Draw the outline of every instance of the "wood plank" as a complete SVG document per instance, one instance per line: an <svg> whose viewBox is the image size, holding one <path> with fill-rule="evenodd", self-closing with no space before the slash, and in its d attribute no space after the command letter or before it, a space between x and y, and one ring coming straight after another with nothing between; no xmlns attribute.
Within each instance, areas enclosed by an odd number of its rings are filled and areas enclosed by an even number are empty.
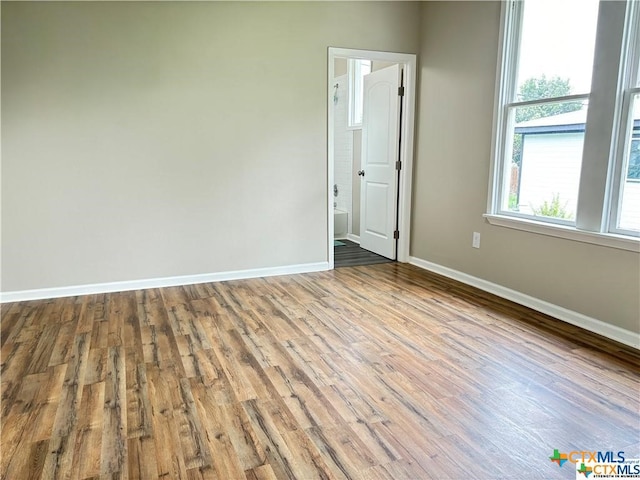
<svg viewBox="0 0 640 480"><path fill-rule="evenodd" d="M16 414L9 414L9 421L3 424L2 435L2 471L6 470L6 478L19 478L21 470L31 462L15 452L27 451L32 448L34 443L38 443L51 437L65 378L66 366L55 366L48 369L46 373L30 375L26 378L19 395L12 409Z"/></svg>
<svg viewBox="0 0 640 480"><path fill-rule="evenodd" d="M49 450L44 462L43 473L47 478L71 478L73 456L79 412L84 384L84 372L86 368L89 349L90 334L86 332L80 334L75 337L69 359L61 394L49 443Z"/></svg>
<svg viewBox="0 0 640 480"><path fill-rule="evenodd" d="M61 327L59 323L54 322L45 325L41 334L37 345L31 357L31 361L26 371L27 374L39 373L44 372L47 368L56 344L56 340Z"/></svg>
<svg viewBox="0 0 640 480"><path fill-rule="evenodd" d="M194 400L198 414L207 420L201 425L204 430L203 440L212 454L210 466L217 478L241 478L245 469L249 469L264 464L266 455L250 425L248 417L239 404L219 404L216 400L214 392L209 388L205 388L200 384L196 384L193 389Z"/></svg>
<svg viewBox="0 0 640 480"><path fill-rule="evenodd" d="M158 478L158 473L157 469L155 444L153 440L150 436L139 436L134 438L129 438L127 451L128 457L127 461L128 467L128 479L142 480Z"/></svg>
<svg viewBox="0 0 640 480"><path fill-rule="evenodd" d="M124 348L120 345L113 345L108 348L108 356L105 385L101 455L101 476L111 476L126 479L128 475L128 469L126 460L127 454L126 378ZM111 331L109 337L114 339L114 343L119 343L116 339L121 340L120 335L111 336ZM121 323L116 321L118 331L121 327Z"/></svg>
<svg viewBox="0 0 640 480"><path fill-rule="evenodd" d="M169 381L170 377L175 376L175 371L172 375L170 370L151 367L147 372L149 383L149 397L153 406L152 411L153 438L156 451L157 469L159 478L184 479L188 477L177 428L175 424L172 398Z"/></svg>
<svg viewBox="0 0 640 480"><path fill-rule="evenodd" d="M108 348L90 348L89 357L87 363L87 368L85 372L85 384L91 384L105 381L107 368L108 352Z"/></svg>
<svg viewBox="0 0 640 480"><path fill-rule="evenodd" d="M88 384L83 387L81 406L78 417L76 441L74 451L74 461L71 478L87 478L100 476L101 467L101 449L105 386L105 382Z"/></svg>
<svg viewBox="0 0 640 480"><path fill-rule="evenodd" d="M77 317L73 320L67 321L61 321L56 340L49 359L48 366L53 366L65 363L67 363L73 344L77 327ZM69 314L73 317L73 313Z"/></svg>
<svg viewBox="0 0 640 480"><path fill-rule="evenodd" d="M0 310L2 318L2 322L0 324L0 348L8 341L15 342L15 336L19 335L25 329L24 325L26 322L26 318L34 308L24 306L18 302L14 302L16 303L0 304ZM44 304L40 304L40 308L44 308Z"/></svg>
<svg viewBox="0 0 640 480"><path fill-rule="evenodd" d="M54 427L54 423L62 394L66 372L66 366L61 365L48 368L46 373L36 375L41 378L37 380L39 387L34 401L24 405L31 413L25 433L30 435L32 441L38 441L50 438Z"/></svg>
<svg viewBox="0 0 640 480"><path fill-rule="evenodd" d="M27 370L32 361L32 357L36 347L36 341L27 343L6 343L2 348L2 362L0 370L1 400L1 418L6 418L14 403L17 395L22 387L22 382L29 376Z"/></svg>
<svg viewBox="0 0 640 480"><path fill-rule="evenodd" d="M278 480L270 464L267 464L245 471L245 475L247 480Z"/></svg>
<svg viewBox="0 0 640 480"><path fill-rule="evenodd" d="M242 401L242 405L251 423L252 428L255 432L263 446L269 462L273 469L277 478L285 478L289 479L298 478L303 478L297 468L297 463L284 438L273 419L269 413L267 408L255 400Z"/></svg>
<svg viewBox="0 0 640 480"><path fill-rule="evenodd" d="M187 378L183 378L179 383L176 394L178 401L174 400L174 415L180 438L185 465L187 469L191 469L199 467L212 467L211 451L205 441L205 433L191 390L191 386Z"/></svg>
<svg viewBox="0 0 640 480"><path fill-rule="evenodd" d="M27 455L14 456L7 470L6 474L2 478L10 479L11 478L37 479L42 478L45 458L49 449L49 440L29 443L21 447ZM55 478L53 477L43 477L46 478Z"/></svg>
<svg viewBox="0 0 640 480"><path fill-rule="evenodd" d="M133 369L134 373L131 379L127 381L127 438L148 437L152 436L151 407L151 403L149 398L148 383L145 364L135 364Z"/></svg>

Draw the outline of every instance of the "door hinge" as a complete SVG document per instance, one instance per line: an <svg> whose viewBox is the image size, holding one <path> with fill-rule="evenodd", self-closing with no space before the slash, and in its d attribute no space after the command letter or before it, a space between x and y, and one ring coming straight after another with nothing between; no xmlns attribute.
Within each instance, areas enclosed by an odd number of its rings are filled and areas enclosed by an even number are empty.
<svg viewBox="0 0 640 480"><path fill-rule="evenodd" d="M397 161L396 164L396 170L400 171L402 166L401 161Z"/></svg>
<svg viewBox="0 0 640 480"><path fill-rule="evenodd" d="M393 234L393 238L395 239L399 239L399 231L397 230L395 230Z"/></svg>
<svg viewBox="0 0 640 480"><path fill-rule="evenodd" d="M398 89L398 95L402 97L403 95L404 97L404 86L400 86Z"/></svg>

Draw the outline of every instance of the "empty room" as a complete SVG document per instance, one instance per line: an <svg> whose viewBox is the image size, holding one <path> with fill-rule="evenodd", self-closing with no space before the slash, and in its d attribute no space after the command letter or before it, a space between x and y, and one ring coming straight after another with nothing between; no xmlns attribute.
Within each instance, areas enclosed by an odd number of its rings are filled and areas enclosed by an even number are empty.
<svg viewBox="0 0 640 480"><path fill-rule="evenodd" d="M637 478L640 473L640 3L633 0L521 0L513 1L211 1L1 1L1 325L0 479L360 479Z"/></svg>

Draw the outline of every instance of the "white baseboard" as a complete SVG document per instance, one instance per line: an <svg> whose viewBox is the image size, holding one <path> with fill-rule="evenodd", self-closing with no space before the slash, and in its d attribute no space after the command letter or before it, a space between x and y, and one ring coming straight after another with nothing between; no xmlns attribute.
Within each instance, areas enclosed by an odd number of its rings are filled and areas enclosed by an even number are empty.
<svg viewBox="0 0 640 480"><path fill-rule="evenodd" d="M548 302L539 299L485 280L415 257L409 257L409 263L424 269L464 283L548 315L568 323L640 350L640 334L612 325L602 321Z"/></svg>
<svg viewBox="0 0 640 480"><path fill-rule="evenodd" d="M349 240L355 243L360 244L360 237L356 235L352 234L347 234L347 240Z"/></svg>
<svg viewBox="0 0 640 480"><path fill-rule="evenodd" d="M170 277L129 281L51 288L6 292L0 292L0 303L57 298L62 297L96 294L185 285L243 279L325 271L329 269L328 261L315 263L255 269Z"/></svg>

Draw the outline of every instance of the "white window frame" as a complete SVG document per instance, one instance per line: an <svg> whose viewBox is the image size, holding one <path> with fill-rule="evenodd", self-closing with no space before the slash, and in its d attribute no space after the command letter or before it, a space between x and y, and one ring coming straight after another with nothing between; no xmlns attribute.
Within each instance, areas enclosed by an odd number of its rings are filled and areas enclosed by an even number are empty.
<svg viewBox="0 0 640 480"><path fill-rule="evenodd" d="M372 61L367 59L360 59L350 58L348 61L348 123L347 127L350 129L358 129L362 128L363 100L364 96L363 87L362 63L369 62L369 69L372 70ZM359 121L356 118L358 112L360 116Z"/></svg>
<svg viewBox="0 0 640 480"><path fill-rule="evenodd" d="M632 42L638 39L639 9L632 0L627 3L600 1L591 93L522 102L515 102L519 39L521 33L524 1L514 0L502 4L500 41L498 59L493 130L492 159L486 219L492 224L520 230L633 251L640 252L640 239L637 232L610 231L609 224L613 214L614 195L619 192L624 146L622 132L627 128L621 128L625 102L621 94L611 99L610 91L622 92L626 83L634 80L627 75L638 49L631 49ZM509 153L511 141L508 134L511 130L509 114L513 107L571 100L589 100L580 183L580 190L575 222L544 217L534 217L501 209L504 180L504 162L510 161Z"/></svg>
<svg viewBox="0 0 640 480"><path fill-rule="evenodd" d="M629 5L630 11L626 19L624 43L626 47L623 52L622 63L623 67L620 81L622 94L619 135L617 141L615 155L615 163L613 168L609 225L609 231L616 234L638 236L638 232L617 228L623 197L623 185L626 180L626 170L627 160L626 155L629 150L632 140L633 120L631 108L634 97L640 95L640 5L635 1Z"/></svg>

